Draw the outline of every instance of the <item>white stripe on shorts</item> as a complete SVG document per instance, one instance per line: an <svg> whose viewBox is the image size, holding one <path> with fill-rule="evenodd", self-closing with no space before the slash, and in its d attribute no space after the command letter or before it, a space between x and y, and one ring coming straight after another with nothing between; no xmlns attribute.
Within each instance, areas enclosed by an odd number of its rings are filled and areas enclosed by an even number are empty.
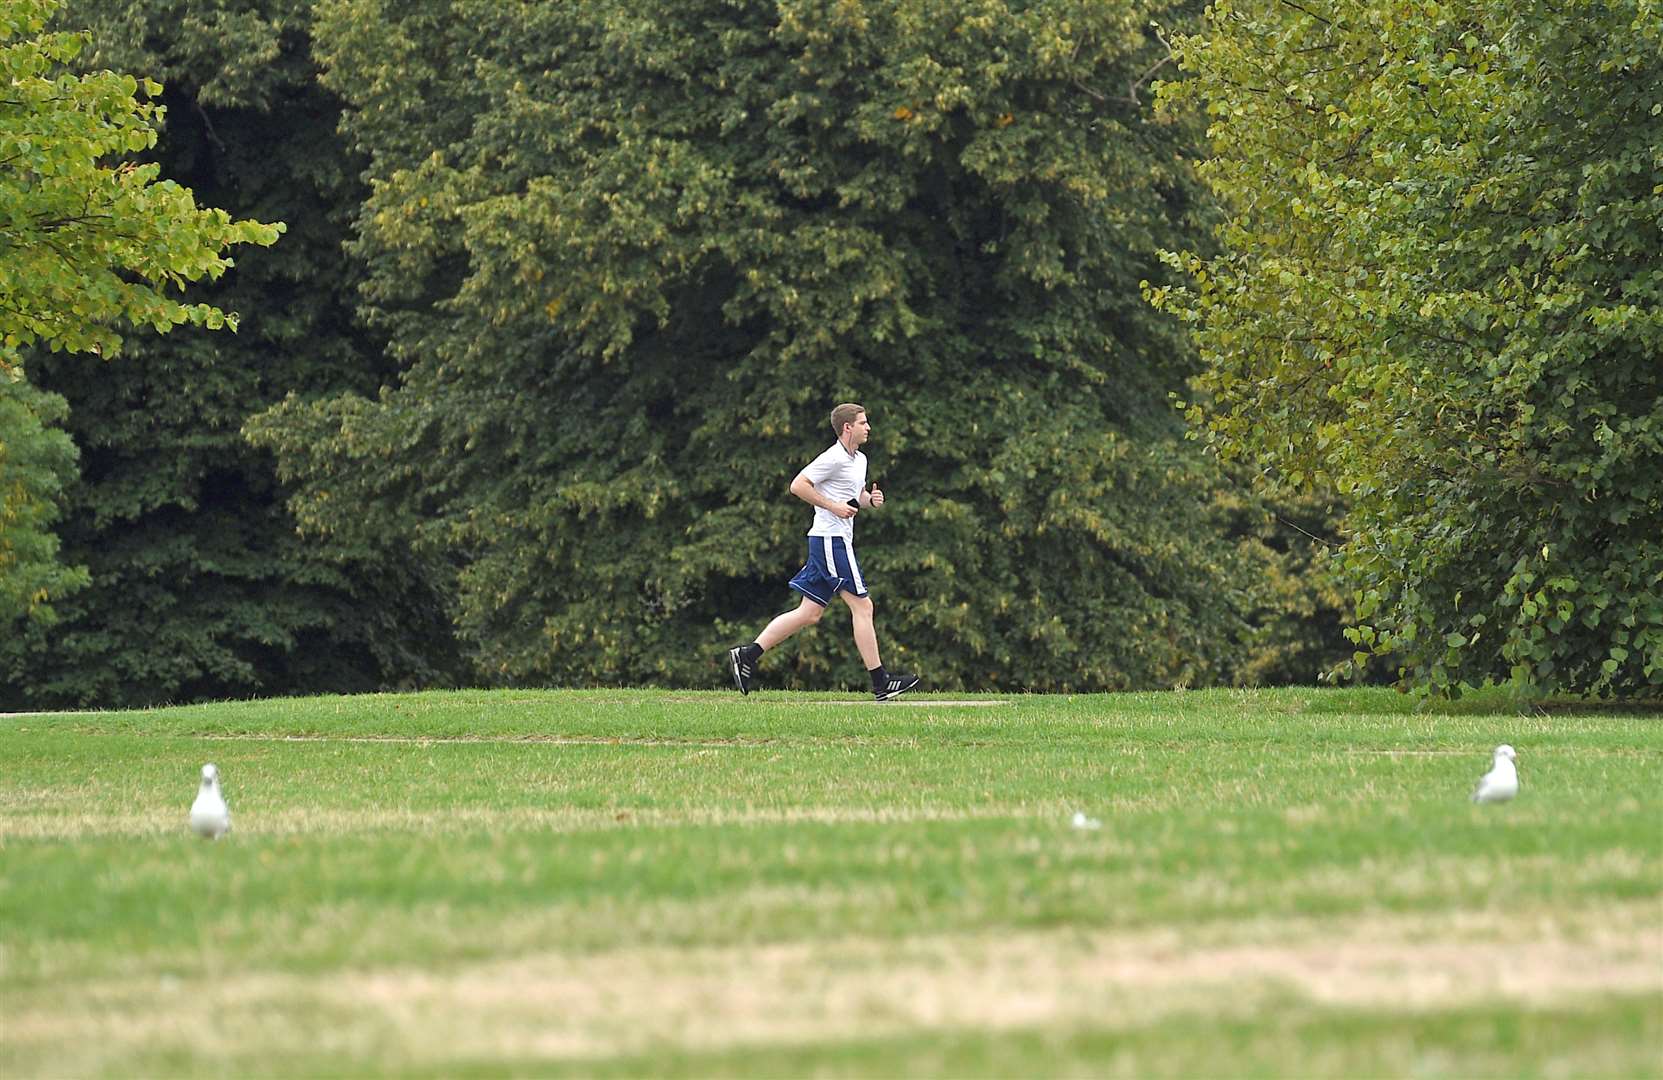
<svg viewBox="0 0 1663 1080"><path fill-rule="evenodd" d="M851 544L846 541L845 546L854 583L857 594L866 592L862 576Z"/></svg>
<svg viewBox="0 0 1663 1080"><path fill-rule="evenodd" d="M840 578L841 574L835 558L834 540L839 539L829 536L822 537L823 554L828 576L835 579ZM851 544L844 539L844 545L856 595L867 591Z"/></svg>

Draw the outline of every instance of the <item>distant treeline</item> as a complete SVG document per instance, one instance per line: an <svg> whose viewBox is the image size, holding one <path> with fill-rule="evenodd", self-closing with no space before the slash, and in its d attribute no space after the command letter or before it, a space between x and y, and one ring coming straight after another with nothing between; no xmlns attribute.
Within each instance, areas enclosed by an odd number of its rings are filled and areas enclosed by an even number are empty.
<svg viewBox="0 0 1663 1080"><path fill-rule="evenodd" d="M1416 635L1479 640L1468 617L1503 588L1479 546L1508 547L1532 512L1511 488L1458 534L1466 559L1414 564L1416 543L1436 546L1460 500L1442 488L1440 521L1416 521L1425 487L1391 487L1390 462L1360 484L1339 468L1293 465L1362 395L1301 396L1333 360L1301 378L1282 349L1302 339L1291 321L1207 338L1229 315L1200 270L1242 264L1244 193L1197 169L1232 73L1204 70L1193 43L1232 30L1186 3L974 0L896 5L827 0L594 0L544 5L478 0L255 0L234 13L206 0L73 1L58 21L94 34L83 63L161 80L168 114L155 159L204 203L288 229L200 294L242 318L238 333L130 333L118 359L41 353L7 394L43 394L80 454L55 527L63 566L86 569L86 583L0 634L0 707L149 704L228 697L461 684L722 686L721 653L785 605L809 514L785 486L832 437L825 413L840 400L864 403L876 430L867 452L890 504L859 521L859 541L890 657L944 689L1069 691L1305 681L1381 644L1411 653L1402 673L1431 683ZM847 635L829 623L794 640L771 670L798 688L853 686L862 676ZM1617 384L1631 485L1659 455L1656 353ZM1663 680L1663 619L1623 606L1636 662L1567 688L1624 691ZM1517 674L1515 657L1469 653L1433 666L1472 680ZM1625 522L1632 581L1659 586L1657 542ZM1314 233L1288 228L1302 280L1327 286ZM1190 80L1207 91L1157 111L1154 83ZM1471 592L1432 611L1440 573L1467 575ZM1630 512L1660 522L1658 470ZM1341 635L1360 595L1371 625L1355 646ZM1342 545L1361 532L1401 576ZM1283 379L1270 402L1247 394L1255 379ZM1520 421L1501 401L1483 401L1496 426ZM1409 363L1389 368L1394 380L1433 383ZM1177 401L1191 406L1203 439L1189 439ZM1518 483L1560 497L1538 468ZM1378 524L1392 498L1407 535ZM1609 659L1609 639L1565 646ZM1435 480L1460 463L1434 454Z"/></svg>

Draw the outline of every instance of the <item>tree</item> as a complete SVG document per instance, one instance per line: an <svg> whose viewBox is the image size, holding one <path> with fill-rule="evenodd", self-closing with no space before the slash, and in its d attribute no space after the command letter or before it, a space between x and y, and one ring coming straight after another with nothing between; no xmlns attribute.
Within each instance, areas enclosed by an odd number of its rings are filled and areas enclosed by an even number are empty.
<svg viewBox="0 0 1663 1080"><path fill-rule="evenodd" d="M232 10L206 0L150 0L126 5L75 3L61 17L94 30L78 60L86 66L152 72L165 81L166 117L150 165L238 214L293 222L280 246L195 291L217 307L249 311L238 334L133 337L119 362L90 379L76 357L38 357L30 376L69 401L67 427L80 449L84 476L66 492L60 534L67 558L90 569L92 585L60 606L58 625L0 635L0 679L14 699L41 705L130 705L255 694L359 690L450 682L449 613L409 554L385 540L325 552L298 535L269 456L250 447L239 432L245 419L284 395L373 390L382 378L382 339L354 322L350 303L358 270L339 250L364 191L357 160L335 133L340 104L318 84L310 50L310 5L296 0L264 0Z"/></svg>
<svg viewBox="0 0 1663 1080"><path fill-rule="evenodd" d="M1515 679L1539 689L1632 696L1663 687L1663 164L1663 21L1653 0L1594 0L1506 5L1345 0L1316 11L1282 0L1215 3L1206 31L1176 43L1187 78L1165 89L1173 103L1204 102L1212 127L1204 176L1228 210L1216 257L1172 256L1192 280L1182 291L1152 285L1150 299L1188 320L1206 362L1191 413L1216 449L1254 462L1274 484L1336 488L1350 500L1346 564L1358 601L1359 662L1370 653L1394 657L1405 682L1446 692L1485 681Z"/></svg>
<svg viewBox="0 0 1663 1080"><path fill-rule="evenodd" d="M107 71L77 76L62 69L86 46L88 35L42 31L58 0L2 0L0 8L0 186L0 371L13 372L21 349L39 343L53 350L114 355L120 345L118 322L165 331L182 323L235 329L236 318L208 304L186 304L170 292L202 278L216 278L232 264L225 251L236 244L273 244L283 226L233 220L224 211L198 207L189 191L159 177L158 166L133 164L125 156L153 147L162 107L136 97L140 90L151 100L161 93L160 85Z"/></svg>
<svg viewBox="0 0 1663 1080"><path fill-rule="evenodd" d="M43 31L56 0L0 0L0 356L1 410L7 423L0 431L0 478L6 482L0 516L0 620L33 616L39 624L53 616L48 601L85 585L87 573L59 566L51 523L57 514L55 499L74 471L74 452L48 425L63 418L63 399L31 391L22 381L21 351L30 348L115 355L122 322L164 331L183 323L235 329L236 317L208 304L187 304L175 294L191 281L219 276L232 262L224 252L237 244L274 242L282 226L235 220L221 210L199 208L188 191L159 178L157 168L127 163L124 156L153 145L160 106L136 98L141 89L152 100L161 90L155 83L107 72L77 76L62 68L85 47L87 35Z"/></svg>
<svg viewBox="0 0 1663 1080"><path fill-rule="evenodd" d="M924 657L935 685L1051 689L1174 685L1226 679L1246 633L1256 574L1224 538L1217 468L1185 446L1165 395L1191 370L1193 355L1173 325L1141 304L1138 281L1161 272L1155 250L1199 228L1183 126L1153 122L1143 95L1166 53L1149 24L1183 14L1161 3L952 1L897 6L814 0L597 0L555 5L335 0L320 5L318 42L373 184L351 251L365 263L364 314L387 337L402 374L378 395L287 401L248 425L253 440L276 451L303 524L348 544L385 529L449 568L465 642L485 676L510 681L711 683L724 645L790 601L782 585L799 560L805 513L783 494L794 471L831 440L824 413L839 399L860 400L873 416L875 477L893 496L890 507L863 520L892 662ZM775 671L800 686L836 686L851 670L844 634L805 635Z"/></svg>

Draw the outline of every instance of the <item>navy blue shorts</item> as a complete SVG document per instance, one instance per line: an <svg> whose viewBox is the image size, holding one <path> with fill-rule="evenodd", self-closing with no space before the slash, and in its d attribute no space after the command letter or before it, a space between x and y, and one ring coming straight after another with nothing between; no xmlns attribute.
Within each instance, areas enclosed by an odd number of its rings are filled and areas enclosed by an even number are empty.
<svg viewBox="0 0 1663 1080"><path fill-rule="evenodd" d="M840 591L847 591L858 597L868 596L853 550L842 537L809 536L808 541L808 558L806 563L790 582L790 587L821 606L828 606L832 598Z"/></svg>

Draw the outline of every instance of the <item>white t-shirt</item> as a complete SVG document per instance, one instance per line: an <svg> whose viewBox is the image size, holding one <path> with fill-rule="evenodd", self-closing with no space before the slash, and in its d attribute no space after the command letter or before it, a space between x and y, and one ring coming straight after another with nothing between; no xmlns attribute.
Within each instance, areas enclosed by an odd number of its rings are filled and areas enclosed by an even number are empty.
<svg viewBox="0 0 1663 1080"><path fill-rule="evenodd" d="M867 457L858 450L851 454L839 443L835 443L806 466L803 473L823 496L839 502L857 499L864 488L867 469ZM852 547L854 518L841 518L816 505L813 522L807 536L841 537Z"/></svg>

